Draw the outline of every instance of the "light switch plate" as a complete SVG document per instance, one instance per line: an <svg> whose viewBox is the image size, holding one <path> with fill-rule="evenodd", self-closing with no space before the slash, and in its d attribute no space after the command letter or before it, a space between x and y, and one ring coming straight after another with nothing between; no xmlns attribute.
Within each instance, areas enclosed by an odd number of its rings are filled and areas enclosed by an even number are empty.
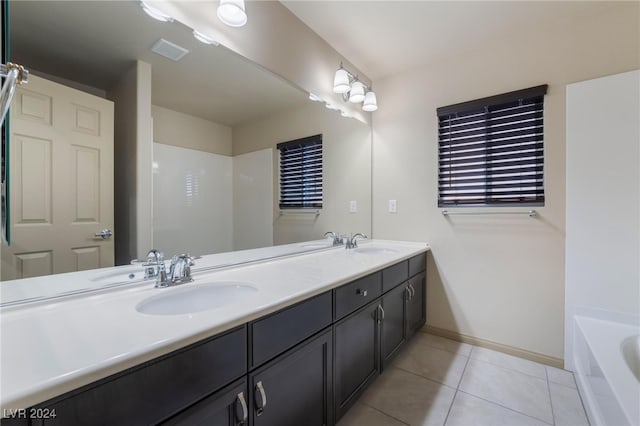
<svg viewBox="0 0 640 426"><path fill-rule="evenodd" d="M395 200L389 200L388 205L388 211L391 213L397 213L397 201Z"/></svg>
<svg viewBox="0 0 640 426"><path fill-rule="evenodd" d="M351 202L350 200L349 211L350 213L354 213L357 212L357 202L356 200L352 200Z"/></svg>

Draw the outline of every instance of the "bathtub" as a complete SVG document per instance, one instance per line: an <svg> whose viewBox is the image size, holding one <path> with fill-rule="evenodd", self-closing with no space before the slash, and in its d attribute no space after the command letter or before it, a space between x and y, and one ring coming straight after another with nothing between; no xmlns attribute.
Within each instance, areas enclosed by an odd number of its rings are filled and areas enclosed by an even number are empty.
<svg viewBox="0 0 640 426"><path fill-rule="evenodd" d="M584 316L575 316L574 355L575 376L591 425L630 426L640 425L640 324L610 321Z"/></svg>

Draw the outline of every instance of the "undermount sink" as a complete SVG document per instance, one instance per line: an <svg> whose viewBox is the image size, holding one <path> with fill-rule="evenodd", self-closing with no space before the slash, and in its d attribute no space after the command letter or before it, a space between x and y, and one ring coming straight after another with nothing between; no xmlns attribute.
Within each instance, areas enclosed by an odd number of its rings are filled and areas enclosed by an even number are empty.
<svg viewBox="0 0 640 426"><path fill-rule="evenodd" d="M359 247L354 249L355 252L365 254L388 254L397 253L397 250L389 248L381 247Z"/></svg>
<svg viewBox="0 0 640 426"><path fill-rule="evenodd" d="M219 308L242 301L245 297L255 293L258 289L246 283L236 282L213 282L204 284L188 284L182 288L168 290L168 292L150 297L139 303L135 308L139 313L150 315L175 315L195 313Z"/></svg>
<svg viewBox="0 0 640 426"><path fill-rule="evenodd" d="M332 243L330 242L318 242L314 243L306 243L301 245L301 247L305 248L314 249L327 248L332 247Z"/></svg>
<svg viewBox="0 0 640 426"><path fill-rule="evenodd" d="M106 285L111 284L138 281L144 279L144 270L140 268L128 268L127 270L121 271L116 271L95 276L91 278L90 277L91 281Z"/></svg>

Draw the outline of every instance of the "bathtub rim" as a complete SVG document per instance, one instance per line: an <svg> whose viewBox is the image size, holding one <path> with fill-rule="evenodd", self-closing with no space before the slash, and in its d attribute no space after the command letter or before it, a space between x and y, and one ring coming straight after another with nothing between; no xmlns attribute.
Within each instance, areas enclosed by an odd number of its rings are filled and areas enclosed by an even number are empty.
<svg viewBox="0 0 640 426"><path fill-rule="evenodd" d="M628 337L640 335L640 326L635 322L624 322L579 315L574 315L574 324L587 345L615 397L629 424L640 424L640 408L637 403L640 393L640 384L636 379L626 362L621 349L622 342ZM585 373L578 359L579 354L574 352L574 361L576 368L576 378L588 404L587 410L590 417L594 417L592 423L599 424L603 422L600 412L593 407L593 395L585 390L590 388L583 377ZM605 347L615 347L613 351L606 351ZM578 335L574 335L574 339L578 339ZM595 338L599 339L599 342L594 342ZM602 332L603 327L608 332ZM632 391L624 392L623 389Z"/></svg>

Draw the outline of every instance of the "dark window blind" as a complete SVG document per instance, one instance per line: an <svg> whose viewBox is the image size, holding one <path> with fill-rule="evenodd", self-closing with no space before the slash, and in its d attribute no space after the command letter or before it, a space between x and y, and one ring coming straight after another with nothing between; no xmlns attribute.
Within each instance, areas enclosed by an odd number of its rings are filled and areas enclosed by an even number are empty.
<svg viewBox="0 0 640 426"><path fill-rule="evenodd" d="M322 208L323 193L322 189L323 185L322 134L278 144L277 147L280 153L280 200L279 205L281 209L292 208Z"/></svg>
<svg viewBox="0 0 640 426"><path fill-rule="evenodd" d="M544 138L543 109L547 85L527 89L440 108L437 111L439 122L439 152L438 207L471 206L493 206L518 204L531 205L544 205L544 182L543 175L544 155L543 142Z"/></svg>

